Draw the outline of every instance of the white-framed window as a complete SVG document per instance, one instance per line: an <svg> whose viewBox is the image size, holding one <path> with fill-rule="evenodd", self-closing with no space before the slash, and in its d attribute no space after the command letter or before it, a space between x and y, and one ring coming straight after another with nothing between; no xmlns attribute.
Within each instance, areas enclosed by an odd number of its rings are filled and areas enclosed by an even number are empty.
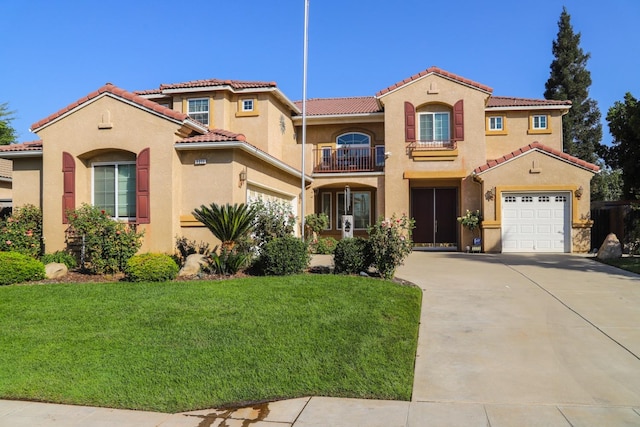
<svg viewBox="0 0 640 427"><path fill-rule="evenodd" d="M542 130L547 129L547 116L545 115L534 115L532 118L532 129L537 130Z"/></svg>
<svg viewBox="0 0 640 427"><path fill-rule="evenodd" d="M503 122L503 117L501 116L491 116L493 117L489 117L489 130L492 131L501 131L504 129Z"/></svg>
<svg viewBox="0 0 640 427"><path fill-rule="evenodd" d="M332 217L333 219L332 210L332 193L327 192L323 192L321 195L321 212L327 215L328 219L329 219L328 224L326 230L332 230Z"/></svg>
<svg viewBox="0 0 640 427"><path fill-rule="evenodd" d="M351 191L351 206L354 222L354 230L366 230L371 224L371 191ZM344 192L336 193L337 200L336 207L337 229L342 229L342 215L344 215Z"/></svg>
<svg viewBox="0 0 640 427"><path fill-rule="evenodd" d="M241 111L244 112L252 112L254 109L254 100L252 99L245 99L241 101Z"/></svg>
<svg viewBox="0 0 640 427"><path fill-rule="evenodd" d="M117 162L107 163L100 162L92 164L92 204L97 207L103 210L112 217L116 219L134 219L136 216L136 166L135 162Z"/></svg>
<svg viewBox="0 0 640 427"><path fill-rule="evenodd" d="M450 140L450 116L449 112L427 112L419 114L419 141L446 141Z"/></svg>
<svg viewBox="0 0 640 427"><path fill-rule="evenodd" d="M192 118L207 126L209 125L209 98L200 98L196 99L188 99L188 109L187 114Z"/></svg>

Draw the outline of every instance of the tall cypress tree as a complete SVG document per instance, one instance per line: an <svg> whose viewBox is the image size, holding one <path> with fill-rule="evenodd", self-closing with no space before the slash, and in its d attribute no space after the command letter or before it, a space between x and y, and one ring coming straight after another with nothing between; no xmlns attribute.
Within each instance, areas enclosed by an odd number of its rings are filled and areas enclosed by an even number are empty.
<svg viewBox="0 0 640 427"><path fill-rule="evenodd" d="M598 158L605 156L606 148L600 142L602 138L601 114L596 101L589 98L589 88L592 82L590 73L585 66L591 54L584 53L580 46L581 33L574 33L567 10L564 6L558 24L559 29L556 40L552 43L552 51L554 58L550 66L550 76L546 83L544 97L551 100L572 100L572 106L568 113L563 118L563 137L564 151L583 160L594 163Z"/></svg>

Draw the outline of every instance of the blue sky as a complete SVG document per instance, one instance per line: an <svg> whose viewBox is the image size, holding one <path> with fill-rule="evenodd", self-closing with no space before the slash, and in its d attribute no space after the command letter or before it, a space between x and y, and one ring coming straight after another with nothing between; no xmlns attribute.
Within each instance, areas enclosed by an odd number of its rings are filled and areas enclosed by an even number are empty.
<svg viewBox="0 0 640 427"><path fill-rule="evenodd" d="M4 36L0 48L0 103L8 102L17 115L13 123L21 142L38 139L28 131L30 125L109 82L129 91L154 88L161 84L208 78L274 81L291 100L302 99L302 65L304 0L192 0L188 2L161 0L30 0L14 1L0 0L0 25ZM552 58L551 45L557 34L557 23L564 4L570 14L574 31L582 33L581 48L592 55L588 65L593 81L589 95L597 101L604 118L610 106L629 92L640 98L640 0L538 0L534 2L513 0L464 0L435 2L422 0L310 0L308 83L308 98L370 95L433 65L494 88L494 95L542 98ZM603 142L612 140L605 123Z"/></svg>

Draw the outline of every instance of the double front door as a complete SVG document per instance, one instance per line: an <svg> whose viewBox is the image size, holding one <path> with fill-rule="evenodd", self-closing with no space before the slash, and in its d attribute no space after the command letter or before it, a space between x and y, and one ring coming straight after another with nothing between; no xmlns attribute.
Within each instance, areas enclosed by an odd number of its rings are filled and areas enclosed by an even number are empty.
<svg viewBox="0 0 640 427"><path fill-rule="evenodd" d="M411 204L412 210L411 215L415 221L415 228L413 232L413 240L417 246L436 247L457 247L457 188L411 188Z"/></svg>

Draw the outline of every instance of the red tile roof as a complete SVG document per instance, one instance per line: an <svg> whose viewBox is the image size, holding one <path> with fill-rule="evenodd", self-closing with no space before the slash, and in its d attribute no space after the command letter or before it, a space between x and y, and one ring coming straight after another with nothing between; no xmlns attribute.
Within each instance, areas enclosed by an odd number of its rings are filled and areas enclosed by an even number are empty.
<svg viewBox="0 0 640 427"><path fill-rule="evenodd" d="M600 170L599 166L593 164L555 149L548 147L538 142L534 142L530 144L494 160L490 160L485 164L476 168L473 173L478 174L484 172L509 160L519 156L532 150L544 152L560 158L579 167L596 172Z"/></svg>
<svg viewBox="0 0 640 427"><path fill-rule="evenodd" d="M42 150L42 140L35 140L37 141L25 142L16 144L4 145L0 146L0 153L5 152L10 152L33 151L38 151Z"/></svg>
<svg viewBox="0 0 640 427"><path fill-rule="evenodd" d="M135 94L119 88L109 82L97 90L81 98L73 103L53 114L33 124L31 128L34 132L58 118L87 102L100 96L105 93L117 96L147 109L154 111L162 116L182 122L187 120L198 123L190 118L185 114L160 105L155 102L142 97Z"/></svg>
<svg viewBox="0 0 640 427"><path fill-rule="evenodd" d="M555 100L537 99L521 98L511 97L491 96L487 103L487 108L498 107L519 107L542 106L555 106L560 105L571 106L572 102L568 100Z"/></svg>
<svg viewBox="0 0 640 427"><path fill-rule="evenodd" d="M247 81L233 80L207 79L170 84L161 84L159 88L155 89L137 91L133 92L138 95L142 95L161 94L164 90L197 88L206 87L215 87L228 86L234 89L243 89L266 88L277 87L276 82Z"/></svg>
<svg viewBox="0 0 640 427"><path fill-rule="evenodd" d="M375 97L379 97L415 80L419 79L430 74L437 74L441 76L476 88L486 92L492 92L493 90L491 87L487 86L441 69L437 67L433 66L423 71L378 92Z"/></svg>
<svg viewBox="0 0 640 427"><path fill-rule="evenodd" d="M208 133L185 138L180 140L179 143L192 143L215 142L240 141L245 141L246 139L244 135L242 134L235 133L221 129L212 129Z"/></svg>
<svg viewBox="0 0 640 427"><path fill-rule="evenodd" d="M307 110L307 115L311 116L326 115L353 114L375 113L383 111L375 97L356 97L334 98L322 98L308 99L306 104ZM297 101L293 103L302 111L302 101Z"/></svg>

